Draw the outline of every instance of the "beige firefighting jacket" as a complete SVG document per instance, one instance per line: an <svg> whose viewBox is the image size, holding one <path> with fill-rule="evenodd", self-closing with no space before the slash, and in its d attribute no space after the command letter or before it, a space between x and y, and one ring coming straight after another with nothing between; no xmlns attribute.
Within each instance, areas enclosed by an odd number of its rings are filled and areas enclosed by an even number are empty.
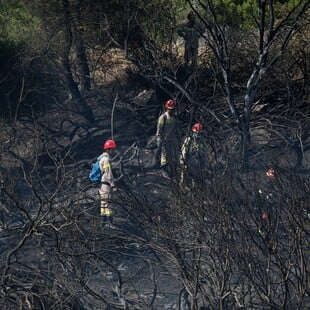
<svg viewBox="0 0 310 310"><path fill-rule="evenodd" d="M99 162L100 170L101 168L102 174L101 183L108 185L109 185L112 187L114 187L114 180L112 172L111 163L110 165L111 158L109 154L105 152L104 152Z"/></svg>
<svg viewBox="0 0 310 310"><path fill-rule="evenodd" d="M166 112L161 115L158 120L157 127L156 137L162 141L160 142L169 141L173 141L177 139L176 123L176 119L174 116L170 116L167 110Z"/></svg>

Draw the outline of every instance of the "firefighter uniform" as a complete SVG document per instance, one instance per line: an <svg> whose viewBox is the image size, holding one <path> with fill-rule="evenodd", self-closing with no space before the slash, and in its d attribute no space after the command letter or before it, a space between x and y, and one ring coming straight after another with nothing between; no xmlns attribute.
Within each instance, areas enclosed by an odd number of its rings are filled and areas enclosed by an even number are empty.
<svg viewBox="0 0 310 310"><path fill-rule="evenodd" d="M102 172L101 185L99 189L99 191L101 202L100 215L108 217L112 216L111 201L112 186L113 187L114 187L114 183L111 165L110 163L111 159L109 154L105 152L104 152L100 160L99 165Z"/></svg>
<svg viewBox="0 0 310 310"><path fill-rule="evenodd" d="M205 150L206 150L204 141L200 135L194 132L190 136L186 137L182 145L180 157L181 175L180 181L181 185L189 186L193 187L196 185L202 186L204 181L206 169L207 169L207 160Z"/></svg>
<svg viewBox="0 0 310 310"><path fill-rule="evenodd" d="M170 174L174 175L176 171L176 167L178 155L177 127L176 122L176 118L167 111L161 115L158 120L156 136L157 136L157 141L161 148L160 161L162 167L168 167L170 170Z"/></svg>

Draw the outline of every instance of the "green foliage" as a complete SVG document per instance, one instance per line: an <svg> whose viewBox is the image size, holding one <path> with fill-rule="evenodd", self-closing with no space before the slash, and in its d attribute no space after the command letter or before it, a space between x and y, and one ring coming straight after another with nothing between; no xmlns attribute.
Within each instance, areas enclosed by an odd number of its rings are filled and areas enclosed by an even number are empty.
<svg viewBox="0 0 310 310"><path fill-rule="evenodd" d="M212 5L217 16L218 21L224 24L236 27L249 28L253 27L255 25L255 21L258 17L259 12L258 1L256 0L210 0L211 5ZM290 9L291 10L295 6L299 6L304 2L299 0L277 0L273 2L275 10L275 18L280 19L284 17ZM269 8L267 3L266 7L266 11L270 14Z"/></svg>
<svg viewBox="0 0 310 310"><path fill-rule="evenodd" d="M175 22L174 13L173 8L169 2L170 1L162 1L150 1L149 5L141 9L145 10L143 14L145 17L149 16L152 18L144 18L142 24L146 34L149 39L159 43L165 43L166 39L170 38L171 29L172 29Z"/></svg>
<svg viewBox="0 0 310 310"><path fill-rule="evenodd" d="M21 42L25 42L32 33L40 28L40 24L39 19L32 15L27 6L25 1L17 0L0 0L0 26L2 30L0 33L0 40L4 41Z"/></svg>
<svg viewBox="0 0 310 310"><path fill-rule="evenodd" d="M126 1L112 0L98 1L100 0L91 0L86 3L82 2L82 9L81 10L83 19L78 22L83 24L83 29L91 30L84 34L91 40L98 40L100 44L111 43L111 37L113 37L113 42L122 46L127 39L129 44L138 45L143 41L146 40L162 44L169 42L175 24L179 13L183 11L186 6L186 0L130 0Z"/></svg>

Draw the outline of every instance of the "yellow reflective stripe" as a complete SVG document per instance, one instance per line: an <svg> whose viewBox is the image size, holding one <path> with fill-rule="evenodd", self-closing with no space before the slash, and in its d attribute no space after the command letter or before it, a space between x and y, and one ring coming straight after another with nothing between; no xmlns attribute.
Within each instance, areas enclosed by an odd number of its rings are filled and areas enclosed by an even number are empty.
<svg viewBox="0 0 310 310"><path fill-rule="evenodd" d="M110 165L108 162L106 165L105 163L102 167L102 170L106 170L105 169L110 167Z"/></svg>
<svg viewBox="0 0 310 310"><path fill-rule="evenodd" d="M101 208L101 215L110 216L112 215L112 210L108 208L102 207Z"/></svg>
<svg viewBox="0 0 310 310"><path fill-rule="evenodd" d="M167 163L167 160L166 159L162 159L161 162L162 166L163 165Z"/></svg>

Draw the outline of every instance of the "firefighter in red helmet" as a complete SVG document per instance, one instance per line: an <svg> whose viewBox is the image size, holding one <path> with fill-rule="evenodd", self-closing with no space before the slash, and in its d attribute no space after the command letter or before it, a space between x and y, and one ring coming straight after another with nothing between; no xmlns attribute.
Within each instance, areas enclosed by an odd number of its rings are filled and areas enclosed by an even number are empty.
<svg viewBox="0 0 310 310"><path fill-rule="evenodd" d="M99 164L100 169L102 173L101 181L101 185L99 189L100 201L101 201L100 212L101 216L103 216L106 222L110 225L112 225L112 218L111 197L112 191L116 191L111 165L111 157L115 155L116 144L114 140L106 140L103 145L103 152L100 159Z"/></svg>
<svg viewBox="0 0 310 310"><path fill-rule="evenodd" d="M198 186L202 186L204 181L207 169L206 146L204 140L202 136L202 127L201 123L197 122L192 126L190 134L185 138L181 148L180 161L181 172L180 185L185 188L189 189Z"/></svg>
<svg viewBox="0 0 310 310"><path fill-rule="evenodd" d="M264 237L270 247L274 247L275 243L274 237L275 238L274 230L277 226L278 216L277 200L278 202L277 187L277 182L275 168L270 167L264 171L264 175L261 182L257 197L257 203L261 226L259 229L259 233Z"/></svg>
<svg viewBox="0 0 310 310"><path fill-rule="evenodd" d="M269 220L273 203L274 200L273 189L275 178L275 172L273 168L268 168L265 172L265 174L267 178L264 178L263 181L261 188L260 187L258 191L259 195L266 201L261 205L265 205L261 213L261 217L263 221L263 222L267 223Z"/></svg>
<svg viewBox="0 0 310 310"><path fill-rule="evenodd" d="M176 104L173 99L170 99L165 102L165 112L158 118L156 135L157 141L157 150L156 155L160 156L160 165L164 170L170 177L174 177L176 174L176 170L177 160L179 148L178 149L177 128L177 124L175 114L175 110Z"/></svg>

